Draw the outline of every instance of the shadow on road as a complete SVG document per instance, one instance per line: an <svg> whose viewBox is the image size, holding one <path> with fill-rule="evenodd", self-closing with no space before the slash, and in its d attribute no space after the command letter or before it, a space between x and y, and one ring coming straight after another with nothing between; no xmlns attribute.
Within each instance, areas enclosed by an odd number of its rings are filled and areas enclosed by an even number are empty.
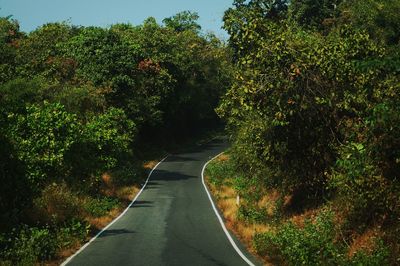
<svg viewBox="0 0 400 266"><path fill-rule="evenodd" d="M99 238L103 238L106 237L119 235L126 234L134 234L135 232L136 231L132 231L124 229L109 229L103 232L99 235Z"/></svg>
<svg viewBox="0 0 400 266"><path fill-rule="evenodd" d="M153 189L155 185L160 185L159 183L155 183L154 181L178 181L190 179L195 178L199 178L198 176L192 175L188 175L179 173L172 171L160 170L156 170L152 176L151 178L153 182L153 187ZM151 187L152 185L150 185L150 189Z"/></svg>
<svg viewBox="0 0 400 266"><path fill-rule="evenodd" d="M136 200L132 206L129 208L137 208L148 207L152 207L153 205L153 201L142 201Z"/></svg>

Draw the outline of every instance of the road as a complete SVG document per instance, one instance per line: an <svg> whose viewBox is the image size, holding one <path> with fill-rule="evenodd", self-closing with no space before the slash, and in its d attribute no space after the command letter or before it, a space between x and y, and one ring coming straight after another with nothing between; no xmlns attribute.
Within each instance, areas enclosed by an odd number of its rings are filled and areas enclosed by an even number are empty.
<svg viewBox="0 0 400 266"><path fill-rule="evenodd" d="M202 183L201 172L203 165L214 156L227 148L226 142L217 139L207 144L192 149L184 153L168 156L153 172L145 188L133 205L128 209L126 213L80 252L68 261L67 265L199 265L248 265L238 254L230 243L219 222ZM243 248L235 238L237 245L247 258L254 260Z"/></svg>

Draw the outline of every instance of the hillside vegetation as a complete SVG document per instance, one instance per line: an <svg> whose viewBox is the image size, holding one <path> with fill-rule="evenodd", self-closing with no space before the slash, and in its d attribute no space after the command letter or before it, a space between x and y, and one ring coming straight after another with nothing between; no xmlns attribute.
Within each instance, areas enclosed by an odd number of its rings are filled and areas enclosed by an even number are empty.
<svg viewBox="0 0 400 266"><path fill-rule="evenodd" d="M256 228L248 243L256 252L270 263L295 265L398 265L400 261L400 120L400 2L395 0L277 1L260 0L238 1L224 15L224 26L230 35L229 44L233 51L235 71L233 84L224 96L217 112L226 120L233 143L227 160L215 163L210 169L210 182L223 192L231 188L242 198L233 222Z"/></svg>
<svg viewBox="0 0 400 266"><path fill-rule="evenodd" d="M61 258L68 254L63 251L76 247L92 232L101 228L132 198L145 177L142 161L149 158L149 151L155 150L159 155L165 146L189 137L197 130L204 126L211 127L217 124L217 117L214 111L221 95L230 83L228 58L224 44L211 34L206 35L201 32L196 13L183 12L164 20L164 24L158 24L154 18L148 18L142 25L116 24L108 28L72 26L67 23L52 23L44 25L29 33L20 32L17 20L0 17L0 264L30 264Z"/></svg>

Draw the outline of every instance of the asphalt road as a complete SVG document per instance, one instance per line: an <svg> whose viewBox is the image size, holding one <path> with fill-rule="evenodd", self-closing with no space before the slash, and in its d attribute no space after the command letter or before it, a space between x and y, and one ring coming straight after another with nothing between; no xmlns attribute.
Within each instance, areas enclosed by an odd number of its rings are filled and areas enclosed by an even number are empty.
<svg viewBox="0 0 400 266"><path fill-rule="evenodd" d="M185 265L248 265L236 252L224 232L213 210L201 180L201 171L204 163L228 147L224 140L215 140L205 145L200 146L181 154L171 155L154 170L147 185L137 200L124 215L79 253L69 261L67 265ZM248 258L254 260L236 240L239 247Z"/></svg>

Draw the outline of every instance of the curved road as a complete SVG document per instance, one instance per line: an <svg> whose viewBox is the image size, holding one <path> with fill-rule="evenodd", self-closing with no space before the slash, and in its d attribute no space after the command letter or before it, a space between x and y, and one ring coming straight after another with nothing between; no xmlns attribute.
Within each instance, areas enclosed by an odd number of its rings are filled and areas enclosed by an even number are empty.
<svg viewBox="0 0 400 266"><path fill-rule="evenodd" d="M228 147L225 141L217 139L205 145L200 146L185 153L170 156L157 167L151 175L148 184L135 202L121 218L104 231L91 243L66 264L70 265L201 265L248 265L236 252L225 234L213 210L201 180L201 171L204 163ZM254 260L235 239L238 246L249 259Z"/></svg>

